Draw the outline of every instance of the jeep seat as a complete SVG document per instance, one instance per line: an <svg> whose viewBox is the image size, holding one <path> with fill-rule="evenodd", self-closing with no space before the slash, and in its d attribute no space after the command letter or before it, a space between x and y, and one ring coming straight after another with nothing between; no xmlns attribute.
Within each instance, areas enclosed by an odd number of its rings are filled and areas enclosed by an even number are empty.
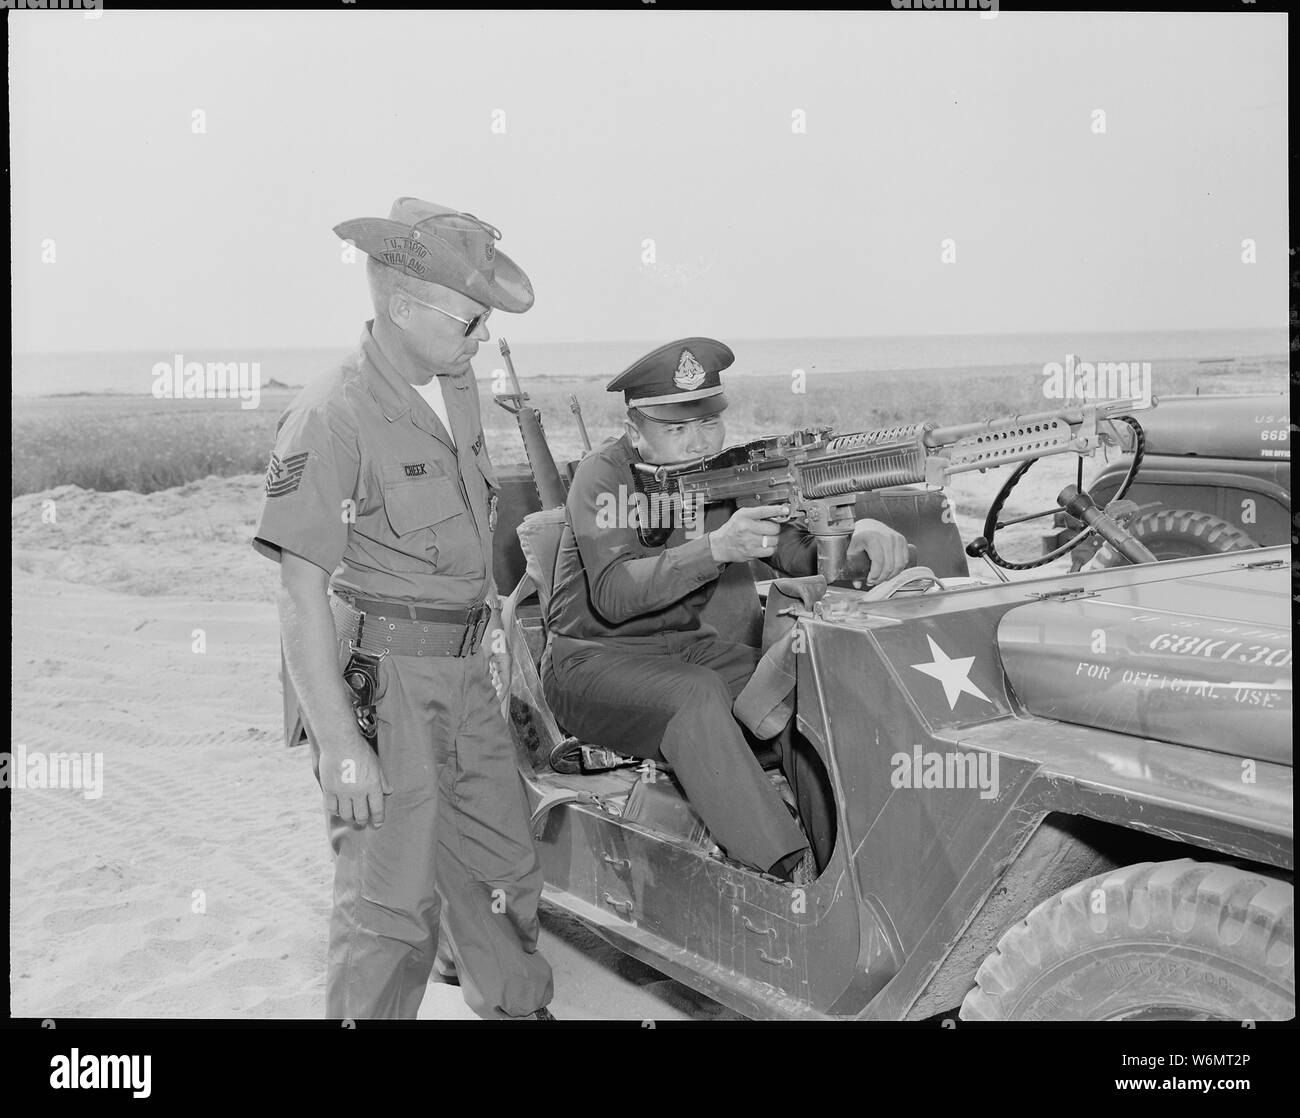
<svg viewBox="0 0 1300 1118"><path fill-rule="evenodd" d="M877 519L904 535L917 551L916 563L928 568L939 577L969 577L969 569L959 530L949 510L950 501L943 491L911 486L901 486L858 494L855 503L855 517Z"/></svg>
<svg viewBox="0 0 1300 1118"><path fill-rule="evenodd" d="M524 572L513 596L519 604L535 590L544 618L554 586L555 568L567 520L565 508L559 507L530 513L524 516L517 525L516 534L524 559Z"/></svg>

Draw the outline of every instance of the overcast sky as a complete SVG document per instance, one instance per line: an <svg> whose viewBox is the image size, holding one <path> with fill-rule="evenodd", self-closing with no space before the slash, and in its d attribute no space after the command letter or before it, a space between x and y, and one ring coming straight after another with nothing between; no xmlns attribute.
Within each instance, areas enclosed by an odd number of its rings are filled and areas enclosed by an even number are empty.
<svg viewBox="0 0 1300 1118"><path fill-rule="evenodd" d="M916 13L594 13L145 12L108 10L95 20L70 12L9 12L15 349L349 347L367 310L363 267L343 263L331 227L345 218L386 215L394 197L408 193L473 212L502 228L500 247L531 275L538 301L509 335L537 340L658 338L701 332L733 338L1254 327L1287 324L1286 17L1264 13L1147 15ZM1257 241L1257 264L1241 263L1244 238ZM955 241L956 263L941 262L943 239ZM55 263L41 262L46 239L54 241ZM654 240L655 263L643 262L644 240Z"/></svg>

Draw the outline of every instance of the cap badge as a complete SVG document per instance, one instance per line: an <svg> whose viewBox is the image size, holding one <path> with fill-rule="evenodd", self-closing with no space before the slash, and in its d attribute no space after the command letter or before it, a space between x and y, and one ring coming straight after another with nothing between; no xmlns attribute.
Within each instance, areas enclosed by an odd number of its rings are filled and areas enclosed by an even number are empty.
<svg viewBox="0 0 1300 1118"><path fill-rule="evenodd" d="M490 262L493 261L495 254L495 247L492 241L489 240L484 247L486 261Z"/></svg>
<svg viewBox="0 0 1300 1118"><path fill-rule="evenodd" d="M684 391L691 391L703 384L706 374L704 369L689 349L683 349L681 353L673 383L680 389Z"/></svg>

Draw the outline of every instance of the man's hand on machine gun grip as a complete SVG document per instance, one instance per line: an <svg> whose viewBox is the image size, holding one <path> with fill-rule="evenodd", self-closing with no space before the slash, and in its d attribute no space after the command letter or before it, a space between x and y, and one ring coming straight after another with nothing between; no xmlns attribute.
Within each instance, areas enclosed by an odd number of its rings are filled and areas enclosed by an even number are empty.
<svg viewBox="0 0 1300 1118"><path fill-rule="evenodd" d="M384 820L384 795L391 794L392 789L380 766L376 753L357 729L353 728L349 735L346 730L339 741L320 745L319 777L327 811L347 821L363 826L370 824L380 828Z"/></svg>
<svg viewBox="0 0 1300 1118"><path fill-rule="evenodd" d="M714 560L719 563L740 562L755 558L767 558L774 553L781 526L774 518L788 518L789 505L765 505L738 508L725 525L709 533L710 548Z"/></svg>
<svg viewBox="0 0 1300 1118"><path fill-rule="evenodd" d="M856 521L847 551L846 560L850 567L861 565L863 560L857 557L864 553L871 566L865 583L873 586L895 576L907 568L909 564L908 542L904 536L880 521L869 519L864 519Z"/></svg>

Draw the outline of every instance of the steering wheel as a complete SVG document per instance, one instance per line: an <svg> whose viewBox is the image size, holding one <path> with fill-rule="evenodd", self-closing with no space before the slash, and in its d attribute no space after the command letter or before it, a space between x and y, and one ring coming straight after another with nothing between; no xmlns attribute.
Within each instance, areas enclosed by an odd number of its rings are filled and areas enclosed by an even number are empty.
<svg viewBox="0 0 1300 1118"><path fill-rule="evenodd" d="M1033 457L1020 464L1001 487L989 508L983 528L983 534L966 547L966 553L972 557L983 557L1006 570L1029 570L1053 561L1071 552L1096 531L1094 526L1088 525L1060 546L1029 562L1014 562L1006 560L997 552L994 542L996 531L1012 523L1023 523L1057 513L1055 508L1012 521L1004 522L998 519L1006 502L1018 483L1038 459ZM1135 418L1127 416L1111 416L1109 420L1124 422L1133 430L1135 439L1133 458L1122 484L1106 508L1123 499L1136 477L1144 457L1145 439L1143 429ZM1082 492L1082 456L1080 456L1077 488Z"/></svg>

